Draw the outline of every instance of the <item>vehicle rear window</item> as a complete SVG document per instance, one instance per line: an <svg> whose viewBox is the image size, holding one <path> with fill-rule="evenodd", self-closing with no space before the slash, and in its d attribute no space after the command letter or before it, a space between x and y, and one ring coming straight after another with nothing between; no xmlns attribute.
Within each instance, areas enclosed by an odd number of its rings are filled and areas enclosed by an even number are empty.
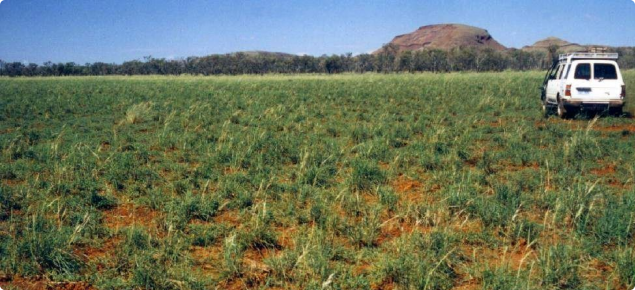
<svg viewBox="0 0 635 290"><path fill-rule="evenodd" d="M617 74L616 67L612 64L594 64L594 79L599 79L616 80L617 78Z"/></svg>
<svg viewBox="0 0 635 290"><path fill-rule="evenodd" d="M576 79L585 79L587 80L591 78L591 67L589 63L583 63L577 65L574 77Z"/></svg>

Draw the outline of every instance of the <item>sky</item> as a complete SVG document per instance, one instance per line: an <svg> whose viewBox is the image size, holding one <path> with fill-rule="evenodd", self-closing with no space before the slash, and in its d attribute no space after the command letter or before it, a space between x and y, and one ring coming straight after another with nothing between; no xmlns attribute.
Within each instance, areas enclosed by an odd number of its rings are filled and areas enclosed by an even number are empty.
<svg viewBox="0 0 635 290"><path fill-rule="evenodd" d="M42 63L48 61L85 63L98 61L116 63L150 56L170 59L240 51L260 50L314 55L351 53L357 54L370 52L389 42L396 35L412 32L420 26L443 23L460 23L487 29L502 45L519 48L549 36L556 36L575 43L620 46L635 46L635 0L550 0L501 1L487 0L446 0L426 1L404 0L327 0L323 1L287 0L250 1L238 0L126 0L0 0L0 60Z"/></svg>

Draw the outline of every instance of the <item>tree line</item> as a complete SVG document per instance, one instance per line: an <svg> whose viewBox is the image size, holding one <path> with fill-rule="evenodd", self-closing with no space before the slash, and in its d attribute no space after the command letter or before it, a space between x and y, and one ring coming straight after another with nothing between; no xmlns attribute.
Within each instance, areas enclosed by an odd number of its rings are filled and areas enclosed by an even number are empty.
<svg viewBox="0 0 635 290"><path fill-rule="evenodd" d="M448 51L432 49L428 50L398 52L396 45L385 45L377 54L362 54L354 56L350 53L339 55L303 56L267 53L245 53L219 54L200 57L191 57L170 60L162 58L145 57L141 60L126 61L120 64L99 62L79 64L73 62L61 63L47 62L41 65L30 63L0 61L0 76L77 76L100 75L177 75L185 74L200 75L226 75L280 73L321 73L332 74L350 72L358 73L373 72L383 73L400 72L439 72L472 71L478 72L512 70L547 70L559 53L557 46L552 46L546 51L537 51L531 52L513 49L508 51L496 51L491 49L457 48ZM611 49L620 54L619 62L622 69L635 68L635 47Z"/></svg>

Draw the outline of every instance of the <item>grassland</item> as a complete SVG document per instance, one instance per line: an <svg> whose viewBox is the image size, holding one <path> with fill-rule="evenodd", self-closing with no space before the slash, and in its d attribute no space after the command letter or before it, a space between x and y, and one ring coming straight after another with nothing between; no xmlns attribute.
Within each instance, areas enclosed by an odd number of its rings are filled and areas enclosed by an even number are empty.
<svg viewBox="0 0 635 290"><path fill-rule="evenodd" d="M502 73L305 76L170 77L103 77L0 79L0 288L20 289L29 287L71 289L370 289L632 289L635 285L635 120L629 118L591 117L562 120L555 117L545 118L539 109L538 95L543 73ZM635 96L635 71L625 72L629 97Z"/></svg>

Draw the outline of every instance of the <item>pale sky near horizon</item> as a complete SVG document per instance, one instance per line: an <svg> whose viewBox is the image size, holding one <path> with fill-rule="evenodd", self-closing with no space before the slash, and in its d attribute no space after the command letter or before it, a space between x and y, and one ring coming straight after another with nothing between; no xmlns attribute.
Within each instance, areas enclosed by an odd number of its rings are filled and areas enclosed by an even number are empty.
<svg viewBox="0 0 635 290"><path fill-rule="evenodd" d="M554 1L541 0L533 1L456 0L423 1L405 0L380 1L344 0L309 1L275 0L266 1L224 0L153 1L147 0L122 1L105 0L5 0L0 3L0 60L42 63L47 61L80 63L101 61L120 63L127 60L141 59L149 55L160 58L177 58L238 51L261 50L313 55L351 53L358 54L373 51L397 35L411 32L424 25L444 23L460 23L485 28L504 46L519 48L549 36L554 36L582 44L601 44L615 46L635 46L635 0L579 1L570 0Z"/></svg>

